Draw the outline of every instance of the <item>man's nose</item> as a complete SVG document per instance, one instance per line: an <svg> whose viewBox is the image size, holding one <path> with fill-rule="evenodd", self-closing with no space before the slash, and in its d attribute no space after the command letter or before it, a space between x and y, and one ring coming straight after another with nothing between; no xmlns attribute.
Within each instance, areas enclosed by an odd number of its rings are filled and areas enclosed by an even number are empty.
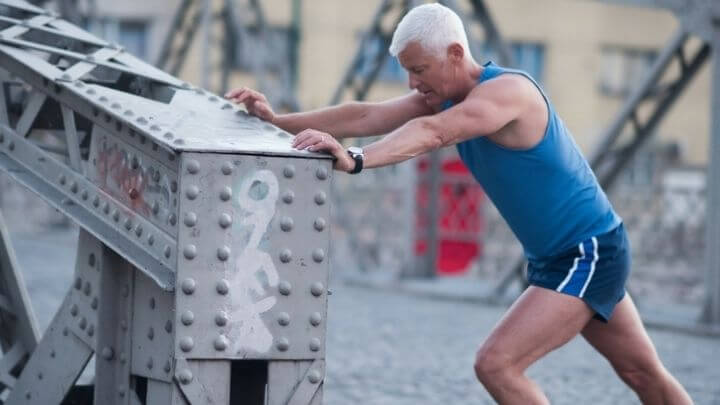
<svg viewBox="0 0 720 405"><path fill-rule="evenodd" d="M418 87L419 83L419 81L413 76L415 75L410 74L408 79L409 83L408 84L410 89L415 89Z"/></svg>

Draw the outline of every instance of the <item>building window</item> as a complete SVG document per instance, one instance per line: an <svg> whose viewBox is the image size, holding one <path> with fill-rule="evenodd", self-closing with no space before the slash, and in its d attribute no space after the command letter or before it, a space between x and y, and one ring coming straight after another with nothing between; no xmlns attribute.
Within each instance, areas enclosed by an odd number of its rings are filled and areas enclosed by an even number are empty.
<svg viewBox="0 0 720 405"><path fill-rule="evenodd" d="M247 28L247 41L237 41L237 46L238 52L235 53L234 63L234 67L239 70L247 72L254 72L255 62L265 61L259 65L260 68L270 66L279 66L287 63L292 59L291 57L296 41L291 27L281 26L268 26L265 33L267 36L265 41L260 41L257 27L252 26Z"/></svg>
<svg viewBox="0 0 720 405"><path fill-rule="evenodd" d="M509 44L515 68L526 72L535 79L538 83L542 83L544 70L545 58L545 46L539 43L516 41L511 41ZM476 55L477 60L491 61L498 62L498 58L497 53L488 43L484 43L481 47L481 55Z"/></svg>
<svg viewBox="0 0 720 405"><path fill-rule="evenodd" d="M134 20L127 20L106 17L94 20L86 24L87 30L111 43L119 43L127 51L140 59L147 59L148 55L148 24L146 21Z"/></svg>
<svg viewBox="0 0 720 405"><path fill-rule="evenodd" d="M602 49L602 62L600 74L599 87L602 94L613 97L626 97L634 86L645 76L657 56L657 50L637 49L615 46L607 46Z"/></svg>

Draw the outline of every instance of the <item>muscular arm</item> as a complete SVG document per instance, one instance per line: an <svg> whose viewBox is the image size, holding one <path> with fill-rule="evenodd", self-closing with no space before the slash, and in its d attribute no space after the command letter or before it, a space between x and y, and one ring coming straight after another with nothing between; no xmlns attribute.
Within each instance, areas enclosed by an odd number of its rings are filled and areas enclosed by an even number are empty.
<svg viewBox="0 0 720 405"><path fill-rule="evenodd" d="M493 134L520 117L534 98L528 86L520 81L509 78L498 78L475 88L462 102L449 109L435 115L413 119L382 139L365 147L365 167L370 168L394 164L442 147L452 145L474 137Z"/></svg>
<svg viewBox="0 0 720 405"><path fill-rule="evenodd" d="M306 112L277 115L273 121L274 124L287 131L296 134L306 129L314 129L332 134L336 139L378 135L389 133L412 119L425 115L431 114L435 111L426 105L421 95L415 91L406 95L386 101L377 103L363 102L351 102L339 105Z"/></svg>

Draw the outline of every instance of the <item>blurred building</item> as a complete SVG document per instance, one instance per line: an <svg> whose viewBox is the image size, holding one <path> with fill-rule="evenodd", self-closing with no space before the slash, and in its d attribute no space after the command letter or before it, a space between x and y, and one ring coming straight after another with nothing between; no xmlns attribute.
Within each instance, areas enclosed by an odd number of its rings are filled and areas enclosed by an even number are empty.
<svg viewBox="0 0 720 405"><path fill-rule="evenodd" d="M518 65L538 78L585 151L592 147L599 132L610 120L631 88L636 84L678 24L670 12L646 8L639 9L604 4L600 1L568 0L487 0L488 5L501 31L511 46ZM262 0L266 17L276 35L290 37L293 1L300 4L297 94L304 109L325 106L355 52L363 31L369 24L380 1L320 0ZM98 22L91 28L106 38L120 42L140 57L154 61L179 0L129 0L125 1L97 0ZM709 127L709 76L706 68L685 94L661 127L655 143L676 142L683 161L697 166L706 162ZM407 92L406 74L395 60L389 59L370 95L372 101ZM204 35L197 35L181 77L200 85L203 53L198 45ZM251 75L236 74L230 82L234 85L254 85ZM238 60L237 69L249 71L248 61ZM493 56L488 52L474 57L484 62ZM288 52L281 39L276 52ZM253 55L240 55L238 59L247 58ZM472 33L481 40L482 33Z"/></svg>

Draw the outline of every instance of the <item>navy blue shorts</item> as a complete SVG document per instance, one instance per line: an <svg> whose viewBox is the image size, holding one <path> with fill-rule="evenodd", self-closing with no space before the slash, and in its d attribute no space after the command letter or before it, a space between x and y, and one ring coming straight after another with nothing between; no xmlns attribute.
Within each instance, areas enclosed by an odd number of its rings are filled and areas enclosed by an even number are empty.
<svg viewBox="0 0 720 405"><path fill-rule="evenodd" d="M583 241L579 245L546 259L531 261L528 265L528 278L529 284L554 290L566 294L581 298L596 312L595 318L605 322L609 320L615 306L625 296L625 285L630 269L630 247L624 227L622 224L608 232Z"/></svg>

